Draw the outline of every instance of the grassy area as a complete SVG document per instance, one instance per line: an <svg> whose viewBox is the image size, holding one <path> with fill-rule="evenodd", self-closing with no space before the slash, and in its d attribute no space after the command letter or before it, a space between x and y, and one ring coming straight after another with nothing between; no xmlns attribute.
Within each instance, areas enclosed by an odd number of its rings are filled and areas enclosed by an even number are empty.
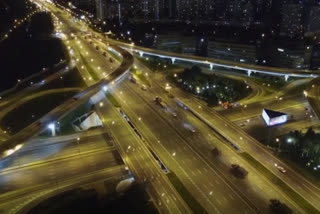
<svg viewBox="0 0 320 214"><path fill-rule="evenodd" d="M297 204L307 212L305 213L312 214L319 214L320 212L316 209L307 201L297 193L290 187L266 168L249 154L245 152L239 155L247 161L261 173L268 179L274 183L288 196Z"/></svg>
<svg viewBox="0 0 320 214"><path fill-rule="evenodd" d="M132 67L131 72L134 77L134 78L138 79L144 83L146 85L150 87L151 85L149 81L145 75L144 76L143 72L136 70L138 69L133 68Z"/></svg>
<svg viewBox="0 0 320 214"><path fill-rule="evenodd" d="M93 79L93 80L98 81L99 79L98 75L97 75L91 65L90 65L85 57L83 57L83 56L80 52L81 61L82 59L83 63L87 70L90 74Z"/></svg>
<svg viewBox="0 0 320 214"><path fill-rule="evenodd" d="M70 98L77 93L76 91L74 92L65 92L55 93L39 97L29 101L19 106L4 116L1 122L1 126L3 130L10 130L11 135L12 134L16 133L32 123L40 118Z"/></svg>
<svg viewBox="0 0 320 214"><path fill-rule="evenodd" d="M40 86L39 91L42 90L40 91L51 89L59 88L63 88L68 87L66 88L74 87L78 87L82 88L86 87L86 85L79 73L77 69L73 69L71 70L59 78L56 79L51 81L50 83L44 84L41 88Z"/></svg>
<svg viewBox="0 0 320 214"><path fill-rule="evenodd" d="M107 92L106 95L107 99L116 107L119 108L122 106L120 104L111 93Z"/></svg>
<svg viewBox="0 0 320 214"><path fill-rule="evenodd" d="M168 177L170 181L176 189L177 191L186 203L190 208L194 214L206 214L207 212L192 195L186 188L176 175L171 171L171 172L167 174Z"/></svg>

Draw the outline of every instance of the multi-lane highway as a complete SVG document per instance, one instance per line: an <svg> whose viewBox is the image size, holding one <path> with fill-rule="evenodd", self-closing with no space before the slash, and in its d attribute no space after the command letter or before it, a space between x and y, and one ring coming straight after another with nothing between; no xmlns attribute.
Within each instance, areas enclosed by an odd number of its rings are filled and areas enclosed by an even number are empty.
<svg viewBox="0 0 320 214"><path fill-rule="evenodd" d="M274 171L276 172L275 173L279 173L280 172L276 171L275 170L273 166L274 165L274 161L272 164L272 168L268 167L270 168L270 170ZM188 97L184 94L179 94L179 99L180 97L180 95L183 95L181 96L183 100L185 98ZM219 125L223 124L222 125L224 128L226 123L224 121L220 121L221 124ZM237 137L237 142L240 138L240 140L242 139L243 141L243 137L242 136L238 136L240 137ZM231 136L232 136L236 135L234 134L239 132L238 130L236 131L238 132L233 132ZM220 133L221 132L224 133L222 130L224 129L218 129ZM198 102L196 105L197 105L196 108L200 107L199 106ZM210 116L209 115L211 116L212 112L209 112L211 113L206 116ZM236 139L232 139L233 143L235 140ZM246 134L245 137L248 137ZM188 105L190 105L189 102ZM243 134L243 133L244 132L240 133ZM231 140L231 139L232 138L228 139ZM273 155L272 157L274 158ZM135 111L137 111L136 109ZM242 146L241 144L240 146Z"/></svg>
<svg viewBox="0 0 320 214"><path fill-rule="evenodd" d="M67 140L61 144L51 143L46 144L47 153L40 148L29 146L16 153L17 157L12 156L2 164L12 165L13 170L18 174L22 170L28 170L30 166L20 165L27 162L22 157L29 159L31 164L44 158L54 161L56 164L33 165L32 167L44 167L52 177L47 180L54 182L63 171L52 169L62 163L66 158L71 165L76 164L80 156L84 163L94 161L98 164L102 161L101 165L116 166L120 159L113 162L114 154L113 142L124 162L129 168L137 180L146 184L147 191L161 213L190 213L191 211L179 195L157 163L150 150L157 154L167 167L175 173L188 190L209 213L266 213L270 212L268 205L270 198L277 198L284 202L298 213L306 212L276 184L269 180L247 162L242 159L235 150L230 147L230 142L237 146L241 152L247 152L255 159L315 207L320 210L320 197L319 188L308 181L277 158L230 120L241 120L256 116L261 109L261 94L259 90L247 107L253 109L252 114L243 117L243 112L235 110L220 112L206 106L191 95L173 86L170 91L176 98L168 98L164 88L165 82L161 83L150 74L151 88L146 89L137 84L125 80L128 69L132 66L134 59L131 54L116 45L121 45L139 52L164 56L176 59L197 61L203 64L227 66L242 70L259 71L280 75L307 76L312 75L307 72L287 70L213 60L164 52L142 48L108 39L83 39L87 33L96 34L86 27L84 23L70 21L69 16L63 11L48 3L44 3L48 9L55 13L61 22L60 27L70 38L65 42L83 78L89 87L71 102L65 104L53 113L55 121L62 116L64 111L69 111L80 100L85 100L95 94L107 84L109 93L113 94L120 103L121 107L112 105L107 99L100 99L96 106L105 127L113 140L108 149L102 149L96 148L96 143L91 144L91 136L84 146L78 143L86 139L77 140L75 146ZM21 134L1 146L6 149L16 145L28 136L33 135L43 128L42 122L46 125L50 116L28 127L29 135ZM236 180L230 173L230 166L233 162L243 166L250 172L246 180ZM289 100L285 102L273 103L275 99L271 96L263 102L285 109L295 101ZM111 63L110 56L107 50L107 42L109 48L120 54L121 61ZM36 168L31 172L23 171L27 176L30 183L34 182L33 173L42 175ZM19 187L20 180L5 183L8 190ZM166 108L152 101L157 96L161 96L167 104ZM215 147L222 151L221 157L213 159L211 151ZM283 174L274 167L275 162L286 168L287 173ZM151 72L137 60L135 65L144 72ZM93 153L98 160L89 159ZM130 118L131 124L127 122L125 114ZM77 153L73 156L68 158L68 153ZM182 103L186 108L179 107L178 102ZM82 170L74 166L69 166L75 170ZM56 156L49 153L56 151ZM99 83L100 78L105 80ZM85 34L82 29L87 29ZM86 99L82 97L83 93Z"/></svg>
<svg viewBox="0 0 320 214"><path fill-rule="evenodd" d="M125 162L139 182L143 182L147 184L147 191L154 201L155 204L161 213L190 213L189 207L183 201L160 168L157 162L154 158L151 153L131 129L120 114L118 110L105 100L101 100L97 106L99 110L98 111L105 126L108 127L116 143L116 146ZM79 44L76 40L75 44L79 46L73 48L76 50L75 57L79 59L77 65L84 79L88 85L92 84L99 79L102 78L110 79L120 75L120 73L112 72L113 77L105 73L110 67L110 62L107 57L102 57L101 52L94 48L90 47L82 41ZM112 48L121 53L122 61L120 66L127 66L126 63L130 62L130 56L115 47ZM83 55L87 57L85 58L95 65L88 66L80 56ZM82 36L79 29L77 38ZM118 65L118 63L113 62L111 66ZM67 18L60 14L61 16L61 20ZM113 84L109 84L109 88L113 88ZM71 44L71 42L66 41L67 44ZM72 24L65 20L65 23ZM73 29L75 34L76 26Z"/></svg>
<svg viewBox="0 0 320 214"><path fill-rule="evenodd" d="M108 179L120 180L128 177L128 172L126 171L119 153L115 150L113 140L104 132L97 130L91 133L84 132L76 135L48 139L44 138L39 139L35 139L12 156L0 161L1 170L0 173L1 178L0 185L1 194L0 199L0 209L7 213L12 209L19 205L23 199L30 197L34 194L40 194L43 192L61 190L68 186L79 185L97 180Z"/></svg>
<svg viewBox="0 0 320 214"><path fill-rule="evenodd" d="M316 115L320 120L320 98L319 100L320 94L320 78L315 78L310 84L309 88L306 90L304 95L306 96Z"/></svg>

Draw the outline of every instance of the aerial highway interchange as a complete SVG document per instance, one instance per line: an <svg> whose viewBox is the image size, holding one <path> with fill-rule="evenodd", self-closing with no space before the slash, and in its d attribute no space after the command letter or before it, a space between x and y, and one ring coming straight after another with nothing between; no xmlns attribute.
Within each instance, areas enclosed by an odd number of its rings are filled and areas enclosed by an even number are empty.
<svg viewBox="0 0 320 214"><path fill-rule="evenodd" d="M43 1L35 1L45 9L51 12L57 21L56 28L66 36L63 41L69 52L71 58L67 70L73 67L77 68L88 88L84 89L64 104L55 109L39 120L12 136L2 134L0 147L3 158L0 162L1 170L1 180L0 213L18 213L23 207L20 201L25 201L24 206L54 191L106 178L115 179L125 179L132 175L139 182L146 184L146 190L160 213L192 213L191 209L160 167L153 154L157 156L170 171L174 172L187 189L208 213L270 213L268 203L271 198L276 198L285 203L297 213L320 213L320 188L281 160L249 134L251 124L259 123L262 106L269 106L276 110L297 113L296 122L289 124L279 131L283 133L296 127L318 124L319 108L319 88L318 73L291 70L271 69L267 72L264 67L255 67L243 65L225 65L252 72L261 71L286 78L293 76L303 78L292 82L279 92L268 92L266 87L250 80L250 75L227 71L217 68L220 74L245 81L253 90L252 95L239 101L240 107L224 111L221 107L210 108L204 102L175 86L171 85L168 97L167 82L164 76L153 71L142 62L141 57L154 56L165 57L182 66L185 58L206 67L208 73L217 66L221 66L224 62L173 54L144 48L114 40L93 30L83 21L74 22L69 18L72 14L59 6ZM94 105L103 124L100 128L61 137L44 138L38 135L47 128L50 122L56 122L92 97L106 91L111 94L120 104L116 107L105 95ZM14 96L1 98L0 105L1 110L0 119L7 112L29 99L42 94L32 94L34 85L30 89L17 92L18 99ZM250 173L246 180L238 180L231 176L229 170L231 164L240 164ZM242 156L248 154L281 181L281 185L276 181L268 178ZM131 68L140 70L148 82L138 79L134 82L129 80ZM287 188L304 199L309 206L303 206L291 195L286 192ZM312 82L307 89L307 98L294 88L308 84ZM213 158L211 150L218 147L222 154L219 158ZM163 108L154 101L155 97L161 97L167 106ZM287 169L285 174L274 167L275 163ZM50 78L59 78L61 73L51 75L46 83L50 82ZM305 118L306 108L313 111ZM69 88L61 90L82 90ZM66 72L65 68L59 72Z"/></svg>

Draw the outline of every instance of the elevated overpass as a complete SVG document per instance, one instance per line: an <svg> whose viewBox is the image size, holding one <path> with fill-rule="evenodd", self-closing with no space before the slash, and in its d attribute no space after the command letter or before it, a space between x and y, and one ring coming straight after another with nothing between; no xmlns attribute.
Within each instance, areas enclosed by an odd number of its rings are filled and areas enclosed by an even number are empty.
<svg viewBox="0 0 320 214"><path fill-rule="evenodd" d="M134 61L133 57L130 53L125 50L114 45L112 45L109 47L120 53L123 59L119 67L114 71L109 74L104 78L98 82L75 95L60 106L54 109L46 115L41 118L23 129L13 136L0 144L0 158L4 158L12 154L18 150L23 146L23 142L25 142L34 136L42 132L48 128L48 126L54 122L59 120L72 111L89 100L92 97L102 92L107 90L109 84L115 84L119 81L125 76L132 66Z"/></svg>
<svg viewBox="0 0 320 214"><path fill-rule="evenodd" d="M291 77L298 77L305 78L316 77L320 76L320 71L290 69L286 68L271 67L267 66L248 64L217 59L203 57L183 54L154 49L137 46L133 44L130 44L109 39L110 43L118 45L127 50L140 55L140 57L147 56L152 56L171 60L172 64L173 64L177 61L185 62L189 62L202 65L207 66L211 69L215 67L219 67L233 69L242 71L246 72L249 76L253 73L259 73L271 75L284 77L286 81Z"/></svg>

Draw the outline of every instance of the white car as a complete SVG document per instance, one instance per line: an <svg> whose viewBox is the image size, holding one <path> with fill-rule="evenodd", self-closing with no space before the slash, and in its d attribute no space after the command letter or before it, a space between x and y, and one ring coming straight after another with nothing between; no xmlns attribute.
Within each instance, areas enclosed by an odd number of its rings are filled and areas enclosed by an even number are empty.
<svg viewBox="0 0 320 214"><path fill-rule="evenodd" d="M145 91L147 90L147 86L146 85L142 85L141 88L144 92Z"/></svg>
<svg viewBox="0 0 320 214"><path fill-rule="evenodd" d="M285 173L286 173L286 171L283 167L278 165L278 164L275 163L274 165L280 172Z"/></svg>

